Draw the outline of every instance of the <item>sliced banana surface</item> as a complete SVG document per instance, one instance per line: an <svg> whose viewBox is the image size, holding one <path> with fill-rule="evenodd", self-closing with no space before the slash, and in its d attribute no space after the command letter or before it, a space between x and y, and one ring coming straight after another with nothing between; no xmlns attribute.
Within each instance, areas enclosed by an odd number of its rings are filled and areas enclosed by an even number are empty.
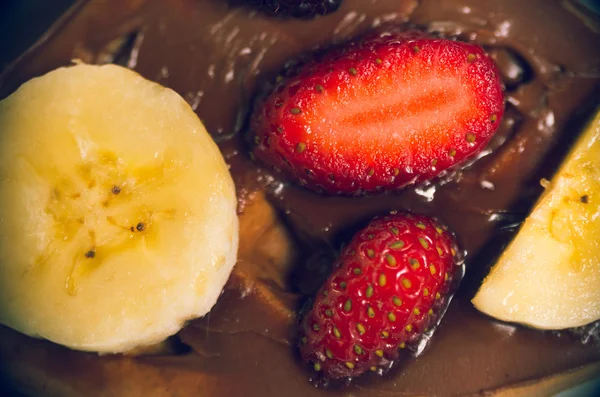
<svg viewBox="0 0 600 397"><path fill-rule="evenodd" d="M46 339L76 349L106 353L121 352L158 342L177 332L187 320L205 315L215 303L236 261L238 242L238 224L234 186L227 167L217 147L187 103L176 93L119 66L78 65L56 70L26 83L0 104L0 323L28 335Z"/></svg>
<svg viewBox="0 0 600 397"><path fill-rule="evenodd" d="M542 329L562 329L581 326L600 319L600 111L583 133L514 239L494 266L473 300L475 307L484 313L504 321L515 322Z"/></svg>

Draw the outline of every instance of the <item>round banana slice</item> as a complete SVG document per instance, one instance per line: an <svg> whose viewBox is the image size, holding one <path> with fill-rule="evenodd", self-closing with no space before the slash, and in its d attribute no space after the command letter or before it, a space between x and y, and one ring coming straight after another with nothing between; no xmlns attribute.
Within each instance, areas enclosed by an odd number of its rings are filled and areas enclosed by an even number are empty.
<svg viewBox="0 0 600 397"><path fill-rule="evenodd" d="M227 167L217 147L191 108L179 95L124 68L112 65L102 66L78 65L56 70L26 83L0 104L0 323L25 334L49 340L75 349L105 353L122 352L159 342L178 331L185 321L206 314L215 303L236 261L238 242L238 224L234 186Z"/></svg>

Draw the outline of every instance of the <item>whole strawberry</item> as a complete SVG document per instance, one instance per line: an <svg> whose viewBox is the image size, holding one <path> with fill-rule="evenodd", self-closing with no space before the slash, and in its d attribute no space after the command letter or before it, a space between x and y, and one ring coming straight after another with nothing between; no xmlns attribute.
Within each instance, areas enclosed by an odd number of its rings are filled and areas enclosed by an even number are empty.
<svg viewBox="0 0 600 397"><path fill-rule="evenodd" d="M303 359L328 378L353 377L370 370L375 371L388 368L390 363L398 358L406 346L418 341L425 331L436 322L447 302L451 285L455 276L462 274L462 264L459 260L457 245L451 233L432 218L404 213L374 219L367 227L356 234L348 246L344 248L334 267L333 272L317 294L312 306L301 322L300 352Z"/></svg>
<svg viewBox="0 0 600 397"><path fill-rule="evenodd" d="M499 126L504 110L503 92L496 66L480 46L430 36L418 31L378 33L326 53L323 57L299 67L291 76L282 79L271 93L257 107L251 119L255 156L274 169L283 172L294 181L311 189L336 194L354 195L385 190L395 190L416 182L430 179L478 152L490 139Z"/></svg>

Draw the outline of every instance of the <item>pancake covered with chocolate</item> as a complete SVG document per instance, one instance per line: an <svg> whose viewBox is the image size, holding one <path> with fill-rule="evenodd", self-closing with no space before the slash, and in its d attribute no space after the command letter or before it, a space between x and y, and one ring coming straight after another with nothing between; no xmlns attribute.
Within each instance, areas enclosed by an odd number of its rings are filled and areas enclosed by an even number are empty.
<svg viewBox="0 0 600 397"><path fill-rule="evenodd" d="M40 42L0 75L0 97L5 97L25 81L78 58L87 63L118 63L179 92L191 105L219 145L236 183L240 221L239 261L217 305L206 318L191 322L174 339L141 356L103 356L72 351L45 341L31 339L0 327L0 354L2 383L33 395L150 395L349 396L463 395L495 391L600 362L598 331L594 325L560 334L527 329L497 322L477 312L469 301L493 262L509 241L541 192L540 177L549 178L598 102L600 84L599 23L577 2L447 0L346 0L336 12L313 20L281 19L219 0L127 1L116 5L93 0L79 2ZM495 59L506 87L506 108L501 127L489 145L469 167L428 184L411 187L398 194L359 198L325 197L286 183L251 160L243 137L254 98L265 82L272 81L286 63L309 51L342 42L388 24L408 25L481 44ZM466 252L466 277L428 347L418 358L405 360L383 377L369 374L350 385L333 389L315 388L296 350L297 318L303 302L323 283L339 247L372 216L405 209L437 217L454 230Z"/></svg>

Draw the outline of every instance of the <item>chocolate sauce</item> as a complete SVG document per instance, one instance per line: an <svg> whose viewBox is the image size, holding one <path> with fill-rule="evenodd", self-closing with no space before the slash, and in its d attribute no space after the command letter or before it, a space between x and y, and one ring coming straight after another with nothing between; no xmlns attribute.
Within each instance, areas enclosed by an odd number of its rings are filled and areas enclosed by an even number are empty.
<svg viewBox="0 0 600 397"><path fill-rule="evenodd" d="M384 396L477 394L600 361L600 349L593 326L570 333L546 333L496 322L478 313L469 302L492 262L510 240L540 193L539 178L550 176L600 96L600 24L575 1L517 0L346 0L337 13L311 21L274 18L217 0L131 0L115 3L92 0L79 2L40 42L0 76L0 98L7 95L25 81L77 58L90 63L117 62L179 92L199 115L223 151L236 182L240 204L241 242L238 264L218 304L207 317L191 322L176 337L178 350L168 346L152 355L133 357L96 355L71 351L48 342L31 339L0 326L0 374L11 386L36 395L84 396L93 395L164 396L187 395L234 396ZM466 168L426 185L416 186L397 194L363 198L323 197L287 184L249 160L241 137L257 88L275 76L286 62L307 51L343 41L386 23L408 23L482 43L496 60L506 85L507 107L500 131L480 157ZM385 376L367 375L348 386L333 390L314 387L309 381L311 374L296 355L295 341L297 314L304 300L324 279L335 253L360 225L374 215L403 208L439 217L455 231L468 254L466 278L426 351L416 359L405 361Z"/></svg>

